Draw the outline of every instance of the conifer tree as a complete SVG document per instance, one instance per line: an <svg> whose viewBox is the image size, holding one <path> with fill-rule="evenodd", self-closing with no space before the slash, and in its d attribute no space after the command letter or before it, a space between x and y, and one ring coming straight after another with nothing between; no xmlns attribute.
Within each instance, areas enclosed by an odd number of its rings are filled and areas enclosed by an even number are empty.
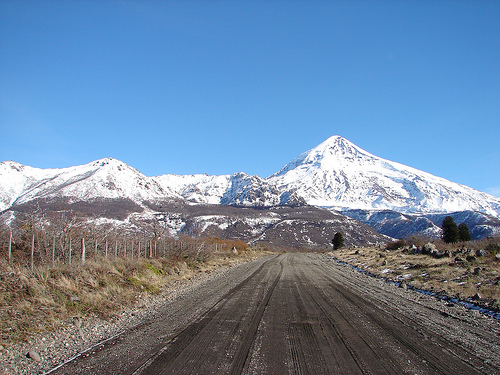
<svg viewBox="0 0 500 375"><path fill-rule="evenodd" d="M467 223L461 223L458 227L459 236L459 240L462 242L472 241L471 240L471 235L468 226L465 224Z"/></svg>
<svg viewBox="0 0 500 375"><path fill-rule="evenodd" d="M334 250L336 250L342 248L344 245L344 240L343 235L339 232L337 232L332 240L332 242Z"/></svg>
<svg viewBox="0 0 500 375"><path fill-rule="evenodd" d="M443 221L442 226L442 238L445 243L454 243L459 241L459 231L457 225L451 216L447 216Z"/></svg>

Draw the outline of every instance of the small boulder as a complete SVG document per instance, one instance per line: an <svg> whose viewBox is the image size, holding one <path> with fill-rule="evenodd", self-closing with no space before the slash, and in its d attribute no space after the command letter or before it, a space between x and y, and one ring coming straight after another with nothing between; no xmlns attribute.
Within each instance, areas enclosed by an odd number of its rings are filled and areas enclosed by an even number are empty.
<svg viewBox="0 0 500 375"><path fill-rule="evenodd" d="M477 293L472 297L471 298L471 299L476 301L481 299L481 295L478 293Z"/></svg>
<svg viewBox="0 0 500 375"><path fill-rule="evenodd" d="M479 257L485 257L489 255L489 252L483 249L481 249L476 251L476 256Z"/></svg>
<svg viewBox="0 0 500 375"><path fill-rule="evenodd" d="M445 255L445 253L446 252L437 250L432 252L431 253L430 255L435 258L443 258Z"/></svg>
<svg viewBox="0 0 500 375"><path fill-rule="evenodd" d="M473 274L475 275L479 275L481 270L481 268L479 267L475 268L474 269Z"/></svg>
<svg viewBox="0 0 500 375"><path fill-rule="evenodd" d="M474 262L478 259L475 256L471 255L467 255L466 260L469 262Z"/></svg>
<svg viewBox="0 0 500 375"><path fill-rule="evenodd" d="M460 257L455 257L455 262L460 263L464 262L464 259Z"/></svg>
<svg viewBox="0 0 500 375"><path fill-rule="evenodd" d="M41 359L40 355L36 352L32 350L30 350L26 355L26 357L31 359L37 362L40 362L41 360Z"/></svg>
<svg viewBox="0 0 500 375"><path fill-rule="evenodd" d="M438 251L436 246L432 243L426 243L422 248L422 253L425 254L431 254Z"/></svg>

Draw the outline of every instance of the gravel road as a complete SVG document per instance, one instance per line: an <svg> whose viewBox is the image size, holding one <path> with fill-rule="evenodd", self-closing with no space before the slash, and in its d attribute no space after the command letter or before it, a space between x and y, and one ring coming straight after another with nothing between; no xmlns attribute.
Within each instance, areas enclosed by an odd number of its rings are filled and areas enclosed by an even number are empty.
<svg viewBox="0 0 500 375"><path fill-rule="evenodd" d="M235 267L220 277L214 278L165 304L149 319L55 370L51 374L495 374L500 373L500 322L473 311L372 278L337 263L326 254L288 253L264 258Z"/></svg>

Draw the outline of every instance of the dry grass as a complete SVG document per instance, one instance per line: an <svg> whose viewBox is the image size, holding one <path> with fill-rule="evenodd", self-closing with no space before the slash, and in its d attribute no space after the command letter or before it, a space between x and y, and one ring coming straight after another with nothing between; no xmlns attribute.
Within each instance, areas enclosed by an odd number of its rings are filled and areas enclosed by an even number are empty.
<svg viewBox="0 0 500 375"><path fill-rule="evenodd" d="M254 249L237 254L226 252L217 253L205 262L186 260L175 261L169 258L143 259L139 260L126 258L92 260L83 265L75 265L57 264L53 267L36 267L33 271L25 267L0 260L0 345L8 345L13 342L26 339L31 335L41 331L56 329L69 318L95 316L105 319L112 319L124 308L137 302L140 296L159 293L167 286L172 285L175 281L192 277L195 273L209 272L221 266L247 261L261 256L266 253Z"/></svg>
<svg viewBox="0 0 500 375"><path fill-rule="evenodd" d="M500 292L500 262L493 255L479 258L473 262L455 262L453 258L447 258L435 259L428 255L418 254L411 254L400 249L388 251L383 249L371 247L370 248L348 249L333 252L332 255L338 259L382 277L395 281L403 281L415 287L442 293L463 299L473 298L477 293L480 297L479 302L490 307L499 308Z"/></svg>

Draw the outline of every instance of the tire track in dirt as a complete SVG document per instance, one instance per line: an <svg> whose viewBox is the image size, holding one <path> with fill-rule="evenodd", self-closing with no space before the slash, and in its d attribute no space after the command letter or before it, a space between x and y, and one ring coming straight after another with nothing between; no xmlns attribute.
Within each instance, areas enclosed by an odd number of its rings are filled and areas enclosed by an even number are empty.
<svg viewBox="0 0 500 375"><path fill-rule="evenodd" d="M160 374L183 374L196 373L203 367L203 373L223 373L239 374L243 369L262 315L280 278L283 266L273 258L264 264L252 274L229 292L209 311L199 321L192 324L173 339L171 343L133 374L151 373ZM275 267L280 266L280 271L275 275Z"/></svg>
<svg viewBox="0 0 500 375"><path fill-rule="evenodd" d="M442 373L446 373L454 370L457 374L467 370L467 374L494 373L497 371L482 360L478 360L474 352L460 344L451 342L425 327L410 314L401 314L394 310L394 306L385 305L380 297L385 294L383 288L374 287L379 293L373 293L370 300L360 296L339 283L337 278L326 275L325 277L330 280L329 287L333 289L353 306L357 306L363 313L368 321L380 328L379 332L390 335L401 346L405 347L434 371ZM428 316L433 315L449 316L454 317L444 313L439 309L428 306L419 306ZM457 317L456 320L465 324L466 320ZM323 288L318 292L323 293Z"/></svg>

